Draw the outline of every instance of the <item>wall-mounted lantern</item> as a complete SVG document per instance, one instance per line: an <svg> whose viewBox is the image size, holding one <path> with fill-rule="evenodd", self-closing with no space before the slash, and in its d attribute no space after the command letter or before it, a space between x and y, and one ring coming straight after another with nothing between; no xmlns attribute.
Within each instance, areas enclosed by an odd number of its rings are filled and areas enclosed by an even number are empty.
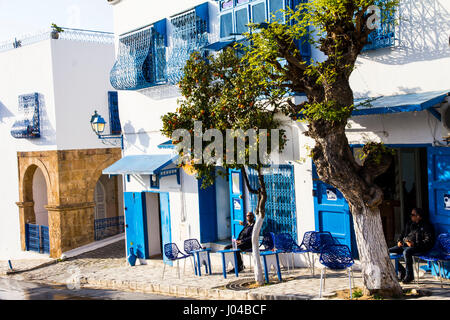
<svg viewBox="0 0 450 320"><path fill-rule="evenodd" d="M116 139L120 140L121 143L121 147L122 151L124 149L123 136L122 134L118 135L103 135L104 129L105 131L106 122L102 116L97 113L97 111L95 111L93 115L91 117L91 127L94 132L98 137L99 139L103 140Z"/></svg>

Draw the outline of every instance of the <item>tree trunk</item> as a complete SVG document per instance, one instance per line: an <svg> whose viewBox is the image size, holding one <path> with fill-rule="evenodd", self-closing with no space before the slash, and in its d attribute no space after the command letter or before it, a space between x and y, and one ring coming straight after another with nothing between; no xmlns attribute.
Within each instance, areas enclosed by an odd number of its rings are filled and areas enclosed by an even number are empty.
<svg viewBox="0 0 450 320"><path fill-rule="evenodd" d="M256 219L252 234L252 249L253 255L252 255L254 263L254 272L255 280L258 284L263 285L264 283L264 277L263 273L261 260L260 256L259 241L259 235L264 221L264 217L261 217L261 215L256 215Z"/></svg>
<svg viewBox="0 0 450 320"><path fill-rule="evenodd" d="M389 257L388 250L384 236L379 208L371 209L360 204L356 207L352 206L352 213L356 238L358 247L359 255L362 266L362 272L364 284L364 294L370 295L377 294L384 296L402 296L402 289L398 282L394 267ZM357 207L361 208L361 212L354 212Z"/></svg>

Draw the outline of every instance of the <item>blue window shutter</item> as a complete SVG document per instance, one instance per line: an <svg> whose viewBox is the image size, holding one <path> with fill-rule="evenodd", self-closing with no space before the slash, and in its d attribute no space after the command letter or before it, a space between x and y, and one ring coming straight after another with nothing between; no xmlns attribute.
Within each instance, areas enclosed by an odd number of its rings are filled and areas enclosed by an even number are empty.
<svg viewBox="0 0 450 320"><path fill-rule="evenodd" d="M221 15L220 20L220 37L223 38L230 36L231 33L233 32L232 13L229 13Z"/></svg>
<svg viewBox="0 0 450 320"><path fill-rule="evenodd" d="M116 135L121 134L122 130L121 129L121 125L119 116L118 103L118 93L116 92L111 92L113 91L109 92L108 93L109 115L110 117L110 133L114 135Z"/></svg>
<svg viewBox="0 0 450 320"><path fill-rule="evenodd" d="M265 21L266 21L266 9L265 2L261 2L254 5L252 5L252 19L251 19L253 23L261 23Z"/></svg>

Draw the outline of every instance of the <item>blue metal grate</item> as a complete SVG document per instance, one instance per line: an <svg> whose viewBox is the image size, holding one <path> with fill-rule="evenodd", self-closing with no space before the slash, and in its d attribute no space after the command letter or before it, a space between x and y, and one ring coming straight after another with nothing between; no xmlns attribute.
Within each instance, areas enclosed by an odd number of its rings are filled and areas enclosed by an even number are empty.
<svg viewBox="0 0 450 320"><path fill-rule="evenodd" d="M124 216L119 216L115 217L94 220L95 238L96 241L104 239L124 232Z"/></svg>
<svg viewBox="0 0 450 320"><path fill-rule="evenodd" d="M40 99L41 97L39 93L28 94L19 96L19 107L18 109L19 113L16 121L13 125L11 131L11 135L15 138L40 138Z"/></svg>
<svg viewBox="0 0 450 320"><path fill-rule="evenodd" d="M369 35L368 43L363 49L363 51L372 50L389 47L393 46L395 41L395 15L393 14L386 16L382 14L380 26L374 31ZM376 4L382 11L385 6L385 0L379 0Z"/></svg>
<svg viewBox="0 0 450 320"><path fill-rule="evenodd" d="M40 230L39 225L30 224L26 224L25 226L26 244L26 250L29 251L33 251L40 252L41 248L40 239Z"/></svg>
<svg viewBox="0 0 450 320"><path fill-rule="evenodd" d="M50 252L50 246L49 231L49 227L45 226L40 226L41 230L41 248L43 253L45 253L49 254Z"/></svg>
<svg viewBox="0 0 450 320"><path fill-rule="evenodd" d="M121 129L121 124L119 116L118 99L118 93L116 92L111 92L113 91L109 92L108 93L109 115L110 119L110 133L113 135L117 135L121 134L122 130Z"/></svg>
<svg viewBox="0 0 450 320"><path fill-rule="evenodd" d="M183 76L183 70L186 63L192 53L200 50L209 43L209 38L208 34L209 30L209 25L208 2L178 16L172 17L171 22L173 27L172 36L172 43L170 56L168 60L167 67L168 80L170 84L177 84Z"/></svg>
<svg viewBox="0 0 450 320"><path fill-rule="evenodd" d="M291 235L293 239L297 239L297 228L296 207L295 192L294 169L292 165L281 165L263 169L263 173L267 191L266 216L262 229L262 234L269 232L278 233L287 233ZM250 183L253 188L258 188L259 184L256 170L250 169L249 177ZM257 196L252 194L250 197L250 205L253 211L256 209L257 201Z"/></svg>
<svg viewBox="0 0 450 320"><path fill-rule="evenodd" d="M166 34L161 29L165 30L165 20L158 23L164 26L163 28L157 28L153 25L147 28L125 36L120 39L118 57L110 75L110 80L113 87L119 90L137 90L146 88L157 85L166 83L165 71L166 65Z"/></svg>

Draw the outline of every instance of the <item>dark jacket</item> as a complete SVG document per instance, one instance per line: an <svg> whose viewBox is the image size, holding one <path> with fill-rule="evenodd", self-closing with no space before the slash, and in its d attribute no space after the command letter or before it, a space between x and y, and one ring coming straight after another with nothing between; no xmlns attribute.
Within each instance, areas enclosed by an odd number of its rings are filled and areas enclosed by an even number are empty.
<svg viewBox="0 0 450 320"><path fill-rule="evenodd" d="M251 248L251 242L252 234L254 223L252 224L246 224L244 228L240 233L237 239L237 240L241 240L242 242L245 246L250 246Z"/></svg>
<svg viewBox="0 0 450 320"><path fill-rule="evenodd" d="M410 220L406 225L400 236L396 241L401 242L406 246L406 240L413 242L413 246L419 250L423 251L427 251L431 250L434 245L435 239L434 228L432 224L426 220L422 220L416 223Z"/></svg>

